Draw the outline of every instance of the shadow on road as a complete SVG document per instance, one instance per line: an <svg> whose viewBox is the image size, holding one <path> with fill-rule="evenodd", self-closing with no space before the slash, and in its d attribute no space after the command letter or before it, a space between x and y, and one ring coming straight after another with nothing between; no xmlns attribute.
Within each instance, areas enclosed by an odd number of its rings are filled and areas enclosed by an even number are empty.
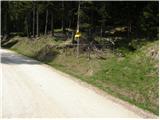
<svg viewBox="0 0 160 120"><path fill-rule="evenodd" d="M1 63L4 64L30 64L34 65L35 64L42 64L40 62L30 59L24 56L23 58L22 56L11 53L1 53Z"/></svg>

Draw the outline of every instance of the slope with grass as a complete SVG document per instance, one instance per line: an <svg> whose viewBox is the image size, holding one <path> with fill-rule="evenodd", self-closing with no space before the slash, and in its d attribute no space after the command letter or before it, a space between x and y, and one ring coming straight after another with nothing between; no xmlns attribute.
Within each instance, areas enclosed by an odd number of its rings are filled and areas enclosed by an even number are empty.
<svg viewBox="0 0 160 120"><path fill-rule="evenodd" d="M66 43L63 41L56 41L55 39L42 37L38 39L32 40L25 38L19 37L15 37L10 40L14 43L15 39L19 41L13 45L10 49L14 50L24 55L37 59L50 65L60 70L79 78L84 81L97 87L111 94L120 98L136 105L144 109L152 112L158 115L159 113L159 99L158 101L159 96L158 89L159 89L158 82L158 41L150 42L146 43L140 48L133 52L129 52L123 57L116 57L113 53L109 52L105 54L107 59L100 59L93 57L92 59L88 60L85 55L81 54L79 58L77 59L75 54L72 52L66 55L66 53L60 46L62 46ZM69 48L68 51L74 51L73 48ZM3 45L7 47L7 44Z"/></svg>

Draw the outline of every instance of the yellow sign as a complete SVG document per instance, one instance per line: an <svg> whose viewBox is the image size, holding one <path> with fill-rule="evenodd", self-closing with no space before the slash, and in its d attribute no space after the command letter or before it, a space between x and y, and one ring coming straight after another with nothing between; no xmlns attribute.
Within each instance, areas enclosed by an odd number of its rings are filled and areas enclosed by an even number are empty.
<svg viewBox="0 0 160 120"><path fill-rule="evenodd" d="M80 32L76 32L75 37L76 38L80 37L81 35L81 33Z"/></svg>

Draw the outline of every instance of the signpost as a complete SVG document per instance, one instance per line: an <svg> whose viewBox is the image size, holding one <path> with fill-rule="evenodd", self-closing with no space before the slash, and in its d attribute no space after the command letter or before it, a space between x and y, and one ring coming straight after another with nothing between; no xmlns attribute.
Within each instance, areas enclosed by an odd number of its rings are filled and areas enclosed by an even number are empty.
<svg viewBox="0 0 160 120"><path fill-rule="evenodd" d="M75 38L79 38L81 35L81 33L80 32L76 32L75 37Z"/></svg>
<svg viewBox="0 0 160 120"><path fill-rule="evenodd" d="M79 56L79 38L81 35L81 33L79 31L79 23L80 19L79 21L80 13L80 2L79 0L78 10L78 14L77 18L78 16L77 21L77 31L75 35L75 37L77 40L77 59Z"/></svg>
<svg viewBox="0 0 160 120"><path fill-rule="evenodd" d="M79 39L81 35L81 34L77 29L76 35L75 33L75 37L77 40L77 59L79 56Z"/></svg>

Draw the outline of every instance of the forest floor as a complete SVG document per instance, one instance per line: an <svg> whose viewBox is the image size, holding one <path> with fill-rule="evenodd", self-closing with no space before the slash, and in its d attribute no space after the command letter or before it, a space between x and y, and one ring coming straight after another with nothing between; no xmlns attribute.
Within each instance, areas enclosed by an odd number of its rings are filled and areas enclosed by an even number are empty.
<svg viewBox="0 0 160 120"><path fill-rule="evenodd" d="M50 46L63 46L66 41L58 41L48 37L42 37L35 40L31 40L25 37L15 37L6 43L1 46L5 46L4 47L8 46L10 49L22 54L39 60L56 68L62 71L72 75L80 79L101 89L114 96L118 97L122 99L138 106L139 107L152 112L157 115L159 114L159 98L158 63L158 40L153 42L148 42L140 48L133 52L129 52L123 57L118 57L109 50L105 53L106 59L100 59L93 56L95 55L91 53L91 57L90 61L85 53L80 54L79 58L77 58L74 49L70 48L65 51L60 47L56 49Z"/></svg>

